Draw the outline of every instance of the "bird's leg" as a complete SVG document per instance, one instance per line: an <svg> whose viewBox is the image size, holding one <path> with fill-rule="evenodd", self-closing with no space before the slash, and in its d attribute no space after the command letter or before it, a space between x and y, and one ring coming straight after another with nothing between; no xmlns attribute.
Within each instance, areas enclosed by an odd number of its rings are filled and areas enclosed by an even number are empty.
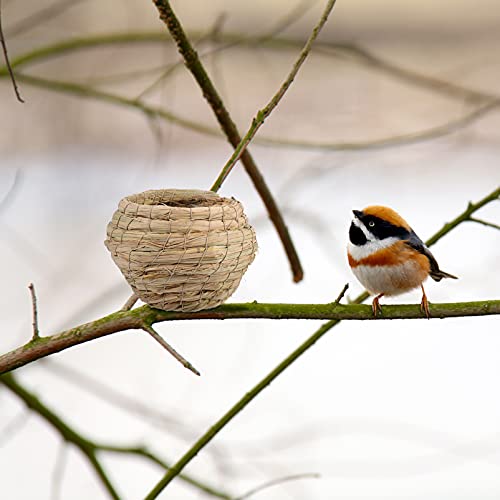
<svg viewBox="0 0 500 500"><path fill-rule="evenodd" d="M372 304L372 309L374 317L376 317L378 313L378 312L382 313L382 311L381 307L379 303L379 299L383 296L384 296L384 293L380 293L373 299Z"/></svg>
<svg viewBox="0 0 500 500"><path fill-rule="evenodd" d="M421 283L421 287L423 294L422 299L420 307L421 311L426 314L427 319L430 319L430 315L428 299L427 298L423 285Z"/></svg>

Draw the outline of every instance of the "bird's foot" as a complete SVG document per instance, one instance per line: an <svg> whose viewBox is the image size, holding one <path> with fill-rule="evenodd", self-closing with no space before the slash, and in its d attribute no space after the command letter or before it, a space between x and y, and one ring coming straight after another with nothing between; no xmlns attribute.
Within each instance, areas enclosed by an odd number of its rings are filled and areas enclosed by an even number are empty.
<svg viewBox="0 0 500 500"><path fill-rule="evenodd" d="M428 320L431 317L429 307L429 303L423 287L424 286L421 286L423 294L422 299L420 306L421 312L425 314Z"/></svg>
<svg viewBox="0 0 500 500"><path fill-rule="evenodd" d="M382 310L379 300L384 294L383 293L378 295L373 299L372 304L372 309L374 317L377 317L378 313L382 314Z"/></svg>

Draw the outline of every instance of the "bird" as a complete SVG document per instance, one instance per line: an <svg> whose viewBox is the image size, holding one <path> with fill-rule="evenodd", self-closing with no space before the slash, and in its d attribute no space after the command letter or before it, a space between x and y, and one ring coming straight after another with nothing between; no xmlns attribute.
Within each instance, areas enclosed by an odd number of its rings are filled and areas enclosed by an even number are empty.
<svg viewBox="0 0 500 500"><path fill-rule="evenodd" d="M358 280L374 298L372 304L373 315L376 317L378 313L383 311L378 300L384 296L398 295L419 287L423 293L420 308L423 314L430 319L429 303L423 285L428 276L438 282L444 278L459 279L455 276L441 270L434 256L405 220L394 210L388 207L379 205L373 205L360 210L353 210L354 217L350 225L348 246L347 250L348 262L354 274Z"/></svg>

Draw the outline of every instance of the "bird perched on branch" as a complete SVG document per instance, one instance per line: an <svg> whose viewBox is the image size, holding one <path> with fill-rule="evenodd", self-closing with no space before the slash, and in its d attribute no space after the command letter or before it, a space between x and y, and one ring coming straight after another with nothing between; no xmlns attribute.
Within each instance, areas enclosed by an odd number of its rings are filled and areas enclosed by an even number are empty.
<svg viewBox="0 0 500 500"><path fill-rule="evenodd" d="M429 276L436 281L446 278L458 279L457 277L441 270L436 260L430 251L402 217L396 212L390 208L382 206L370 206L361 211L353 210L354 217L349 230L348 257L349 264L355 276L371 295L375 295L372 305L374 315L382 311L379 302L380 297L400 294L421 286L422 294L421 309L429 319L430 315L428 301L422 282Z"/></svg>

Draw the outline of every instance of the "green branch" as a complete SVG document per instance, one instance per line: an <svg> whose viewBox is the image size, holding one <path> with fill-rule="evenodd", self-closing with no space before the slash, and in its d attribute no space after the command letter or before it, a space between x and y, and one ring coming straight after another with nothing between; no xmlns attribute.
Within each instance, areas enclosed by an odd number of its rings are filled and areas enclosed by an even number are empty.
<svg viewBox="0 0 500 500"><path fill-rule="evenodd" d="M85 437L74 429L58 415L48 407L34 394L21 385L12 374L5 374L0 376L0 383L23 401L26 406L45 420L60 436L63 440L74 445L85 457L89 462L111 498L116 499L120 497L98 459L98 452L136 455L159 466L164 470L169 470L169 464L145 447L129 446L119 446L97 443ZM228 499L232 498L230 494L218 490L200 480L188 475L179 475L180 479L201 491L215 498Z"/></svg>
<svg viewBox="0 0 500 500"><path fill-rule="evenodd" d="M355 45L324 42L316 42L315 49L321 54L329 55L346 53L355 56L355 62L366 65L412 84L457 99L474 103L473 109L456 118L443 124L414 132L366 141L348 141L344 142L316 141L270 137L255 137L254 143L267 146L324 150L349 151L384 148L412 144L441 137L461 129L480 119L500 106L500 98L493 94L468 88L423 74L401 68ZM21 55L11 61L13 68L44 62L53 58L60 57L82 50L118 45L139 44L162 44L172 41L162 33L154 32L127 32L76 38L41 47ZM80 96L93 98L141 110L144 106L144 111L176 125L206 135L221 138L221 134L216 128L200 125L162 108L144 105L139 101L99 91L91 87L76 83L44 80L26 76L32 80L26 83L39 87ZM226 45L215 50L222 50L242 45L253 46L257 44L278 48L293 49L301 46L301 42L288 38L248 37L233 33L219 33L216 39ZM8 68L0 66L0 78L8 76ZM207 33L193 32L191 38L202 38Z"/></svg>
<svg viewBox="0 0 500 500"><path fill-rule="evenodd" d="M425 318L418 305L383 305L383 314L374 318L371 306L356 304L299 304L250 302L244 303L225 304L213 309L191 313L161 311L147 306L143 306L130 311L116 312L99 319L53 335L36 339L0 357L0 375L52 354L89 341L118 332L131 329L145 330L152 324L169 321L199 320L262 319L280 320L289 319L328 320L362 320L373 321L397 319L420 319ZM493 315L500 314L500 300L489 300L485 301L431 304L430 309L432 318L444 318Z"/></svg>
<svg viewBox="0 0 500 500"><path fill-rule="evenodd" d="M87 459L93 468L111 498L119 500L120 498L117 492L96 456L96 447L93 443L74 430L49 408L45 405L33 394L18 383L12 374L5 374L0 377L0 383L21 399L28 407L39 415L58 432L62 439L76 446Z"/></svg>

